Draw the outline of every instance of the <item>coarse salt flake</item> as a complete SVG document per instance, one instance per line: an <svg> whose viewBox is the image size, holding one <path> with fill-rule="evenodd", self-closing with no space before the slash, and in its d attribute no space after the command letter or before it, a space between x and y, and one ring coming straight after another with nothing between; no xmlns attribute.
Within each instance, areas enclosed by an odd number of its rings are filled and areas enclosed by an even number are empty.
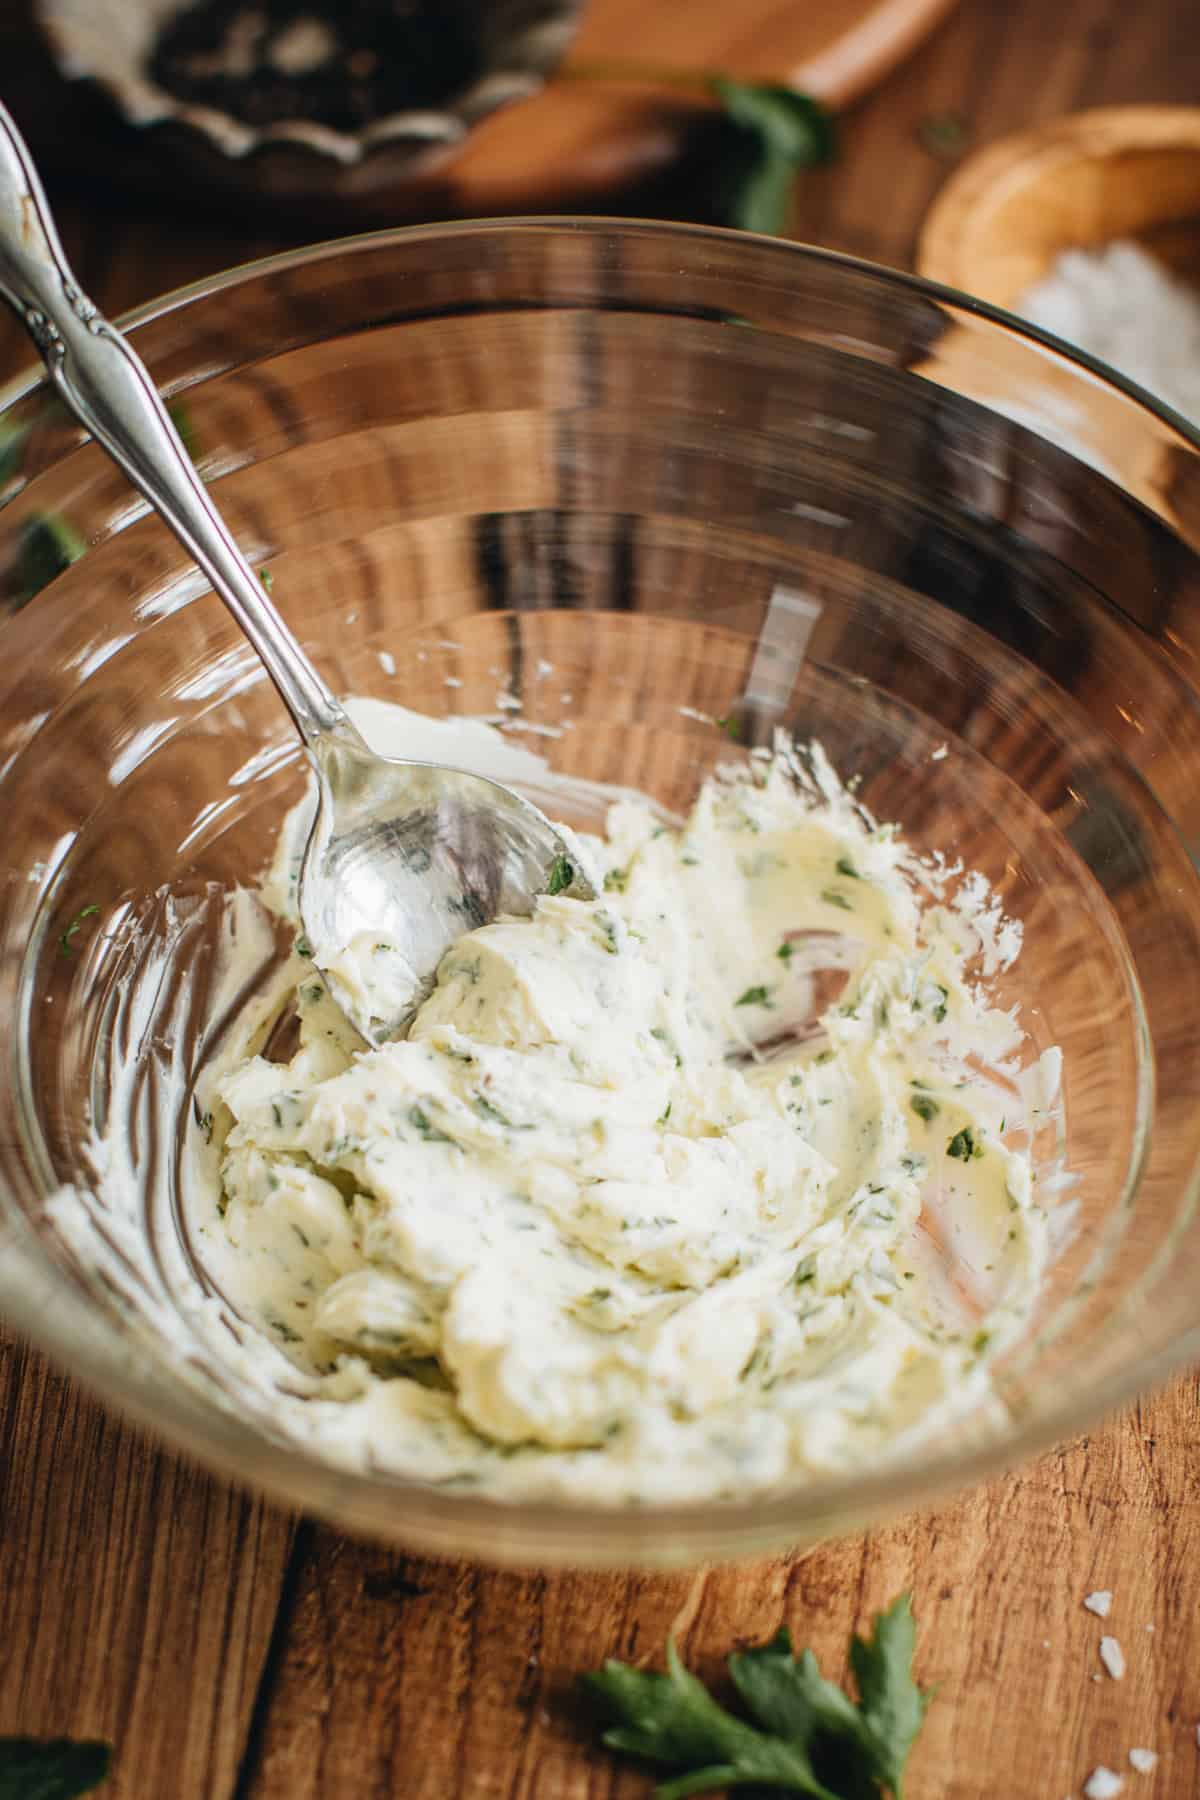
<svg viewBox="0 0 1200 1800"><path fill-rule="evenodd" d="M1110 1610L1113 1596L1110 1590L1097 1590L1088 1594L1084 1601L1084 1607L1101 1618L1107 1617Z"/></svg>
<svg viewBox="0 0 1200 1800"><path fill-rule="evenodd" d="M1124 1784L1121 1776L1101 1764L1092 1773L1085 1784L1083 1791L1088 1800L1111 1800L1121 1792Z"/></svg>
<svg viewBox="0 0 1200 1800"><path fill-rule="evenodd" d="M1128 1754L1131 1766L1140 1773L1151 1773L1157 1764L1158 1758L1156 1753L1146 1748L1135 1747L1130 1749Z"/></svg>
<svg viewBox="0 0 1200 1800"><path fill-rule="evenodd" d="M1063 337L1149 389L1192 420L1200 419L1200 306L1193 291L1162 264L1131 242L1114 242L1095 251L1069 250L1059 257L1044 280L1017 300L1017 310L1036 324Z"/></svg>
<svg viewBox="0 0 1200 1800"><path fill-rule="evenodd" d="M1106 1636L1101 1638L1099 1650L1100 1658L1108 1674L1115 1680L1123 1679L1126 1667L1124 1654L1117 1638Z"/></svg>

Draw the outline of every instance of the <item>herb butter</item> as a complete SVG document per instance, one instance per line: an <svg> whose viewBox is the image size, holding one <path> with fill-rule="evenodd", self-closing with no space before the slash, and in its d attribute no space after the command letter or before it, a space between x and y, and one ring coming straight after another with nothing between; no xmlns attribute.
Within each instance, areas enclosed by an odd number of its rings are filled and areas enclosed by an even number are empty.
<svg viewBox="0 0 1200 1800"><path fill-rule="evenodd" d="M816 748L804 759L783 748L708 780L683 825L665 825L648 802L629 796L611 807L605 839L585 841L598 898L545 894L531 919L497 919L454 944L404 1041L357 1051L312 966L298 955L287 975L299 1018L298 1048L286 1063L263 1058L264 1021L229 1053L212 1089L210 1208L199 1224L212 1279L297 1367L308 1433L336 1458L502 1495L627 1503L738 1496L860 1466L987 1398L991 1363L1028 1320L1048 1253L1045 1218L1036 1201L1018 1078L1030 1053L1013 1015L994 1004L988 981L1019 953L1020 937L978 877L936 875L852 801Z"/></svg>

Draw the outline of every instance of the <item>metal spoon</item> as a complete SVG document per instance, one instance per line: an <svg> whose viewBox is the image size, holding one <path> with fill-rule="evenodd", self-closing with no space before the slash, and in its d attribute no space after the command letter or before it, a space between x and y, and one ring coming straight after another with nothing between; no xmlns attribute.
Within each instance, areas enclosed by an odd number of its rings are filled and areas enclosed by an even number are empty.
<svg viewBox="0 0 1200 1800"><path fill-rule="evenodd" d="M149 501L195 560L257 651L307 748L317 779L318 804L300 872L299 915L316 963L348 1016L371 1044L401 1032L429 985L441 957L456 937L501 913L529 914L539 893L564 891L588 899L593 893L565 839L537 808L496 782L457 769L379 756L370 750L274 607L203 486L139 356L82 291L69 269L30 153L6 109L0 104L0 291L22 318L64 403Z"/></svg>

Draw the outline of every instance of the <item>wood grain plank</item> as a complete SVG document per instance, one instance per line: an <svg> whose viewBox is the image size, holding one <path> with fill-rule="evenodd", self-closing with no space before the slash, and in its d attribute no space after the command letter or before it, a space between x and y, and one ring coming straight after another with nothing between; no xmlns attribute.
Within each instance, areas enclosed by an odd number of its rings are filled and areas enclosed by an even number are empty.
<svg viewBox="0 0 1200 1800"><path fill-rule="evenodd" d="M826 1670L845 1679L847 1638L902 1589L911 1586L921 1627L919 1674L941 1688L913 1761L911 1791L923 1800L1002 1800L1074 1793L1097 1762L1128 1771L1129 1747L1153 1748L1161 1759L1153 1778L1138 1777L1135 1792L1152 1800L1200 1792L1200 1418L1195 1376L1094 1436L1081 1438L1023 1470L925 1513L797 1557L672 1575L506 1572L398 1556L317 1529L308 1545L269 1717L246 1791L265 1800L334 1800L354 1796L416 1800L484 1794L507 1800L645 1795L645 1778L600 1751L573 1688L576 1676L612 1654L655 1664L670 1631L696 1671L717 1682L728 1649L768 1638L781 1622L815 1648ZM1119 1684L1103 1673L1097 1649L1105 1631L1119 1637L1129 1668ZM1114 1590L1113 1612L1105 1625L1083 1608L1084 1595L1101 1586Z"/></svg>
<svg viewBox="0 0 1200 1800"><path fill-rule="evenodd" d="M101 1736L117 1747L111 1800L145 1800L148 1795L221 1797L231 1793L262 1671L294 1528L288 1518L156 1451L0 1328L0 1734Z"/></svg>
<svg viewBox="0 0 1200 1800"><path fill-rule="evenodd" d="M969 149L979 147L1020 128L1082 106L1126 102L1195 104L1200 92L1200 40L1188 10L1166 3L1124 8L1112 0L1065 0L1053 6L1017 0L1003 6L977 0L964 5L890 78L884 88L849 113L842 124L840 158L831 169L800 178L790 235L885 263L911 266L919 223L950 168L921 145L921 121L954 112L964 121Z"/></svg>

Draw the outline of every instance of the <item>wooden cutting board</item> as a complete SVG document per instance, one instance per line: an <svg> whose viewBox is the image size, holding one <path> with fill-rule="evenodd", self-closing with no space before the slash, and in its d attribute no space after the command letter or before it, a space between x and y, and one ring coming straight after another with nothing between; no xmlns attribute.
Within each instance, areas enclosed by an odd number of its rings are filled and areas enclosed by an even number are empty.
<svg viewBox="0 0 1200 1800"><path fill-rule="evenodd" d="M433 178L455 212L559 209L651 177L676 158L699 109L697 99L664 84L577 80L590 66L631 62L672 70L719 71L742 78L773 81L809 92L836 110L877 84L952 10L955 0L590 0L562 75L533 99L503 110L477 128L460 154Z"/></svg>
<svg viewBox="0 0 1200 1800"><path fill-rule="evenodd" d="M166 141L121 123L106 98L83 84L65 82L31 21L31 0L8 0L14 14L0 4L0 84L45 171L76 177L81 169L112 193L177 201L180 197L238 230L292 231L301 239L418 219L511 213L622 210L622 196L642 191L631 210L644 211L647 186L675 162L707 109L704 93L646 80L596 80L587 71L631 63L671 71L710 71L792 85L839 109L877 83L953 9L956 0L588 0L568 59L556 77L534 97L505 107L475 127L460 151L416 168L381 153L341 170L308 157L231 159L211 150L197 133ZM696 217L685 167L671 196L651 209Z"/></svg>

